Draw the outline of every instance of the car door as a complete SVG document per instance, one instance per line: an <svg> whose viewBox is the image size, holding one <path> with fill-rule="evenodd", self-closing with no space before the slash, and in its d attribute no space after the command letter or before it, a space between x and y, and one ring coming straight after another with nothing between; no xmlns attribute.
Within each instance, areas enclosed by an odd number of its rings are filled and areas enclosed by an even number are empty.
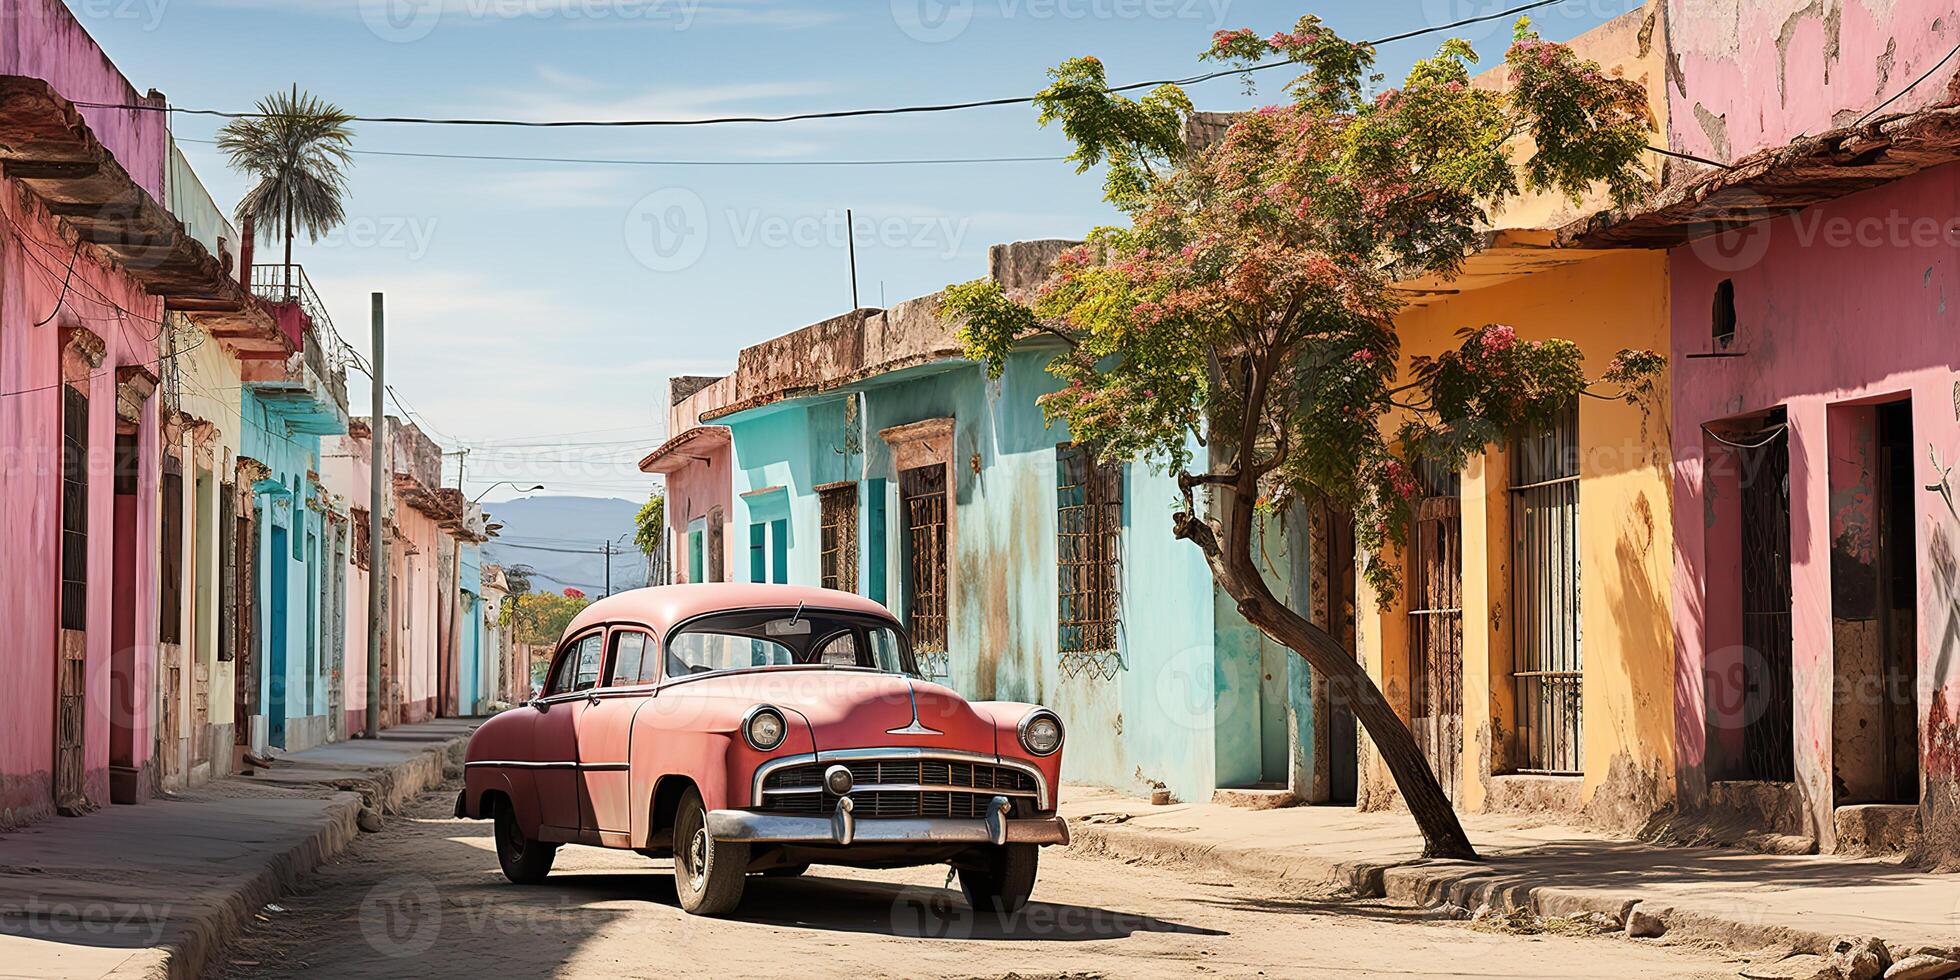
<svg viewBox="0 0 1960 980"><path fill-rule="evenodd" d="M588 836L597 835L604 843L626 846L632 815L630 756L631 733L634 716L647 699L654 678L644 671L653 666L653 640L646 631L630 626L616 626L610 632L604 684L591 692L577 723L579 775L587 802L585 830Z"/></svg>
<svg viewBox="0 0 1960 980"><path fill-rule="evenodd" d="M605 629L596 628L570 640L563 649L543 697L532 703L539 714L534 727L535 784L538 796L541 840L577 841L588 822L584 814L588 806L578 768L578 720L589 705L590 692L599 685Z"/></svg>

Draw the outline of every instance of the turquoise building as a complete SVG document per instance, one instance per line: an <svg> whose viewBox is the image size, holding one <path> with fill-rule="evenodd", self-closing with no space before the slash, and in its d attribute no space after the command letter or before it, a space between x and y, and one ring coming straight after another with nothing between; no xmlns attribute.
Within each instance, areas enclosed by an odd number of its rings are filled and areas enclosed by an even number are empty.
<svg viewBox="0 0 1960 980"><path fill-rule="evenodd" d="M255 632L253 672L259 686L249 721L250 748L298 751L341 737L338 673L344 644L345 568L349 543L346 502L335 499L319 485L321 436L347 432L345 376L337 355L337 340L303 274L296 267L291 302L268 302L282 326L302 336L300 352L281 362L259 362L247 365L241 397L241 452L251 469ZM289 296L279 267L254 268L255 289L263 295Z"/></svg>
<svg viewBox="0 0 1960 980"><path fill-rule="evenodd" d="M1224 786L1289 790L1306 800L1337 800L1352 792L1353 727L1337 724L1302 660L1264 639L1217 590L1197 548L1172 536L1171 516L1180 498L1173 477L1141 463L1103 466L1070 444L1065 424L1047 425L1036 400L1059 385L1044 369L1056 351L1035 341L1013 354L999 380L961 355L951 325L937 317L938 297L923 297L886 310L857 310L742 351L729 403L702 415L731 433L730 579L820 585L853 591L883 602L909 624L924 669L970 698L1042 702L1059 711L1070 729L1064 772L1068 780L1142 793L1161 785L1181 800L1204 800ZM1276 583L1309 604L1312 520L1273 522L1266 557ZM1030 287L1066 242L1037 242L995 247L993 273L1009 290ZM1346 731L1345 753L1328 751Z"/></svg>

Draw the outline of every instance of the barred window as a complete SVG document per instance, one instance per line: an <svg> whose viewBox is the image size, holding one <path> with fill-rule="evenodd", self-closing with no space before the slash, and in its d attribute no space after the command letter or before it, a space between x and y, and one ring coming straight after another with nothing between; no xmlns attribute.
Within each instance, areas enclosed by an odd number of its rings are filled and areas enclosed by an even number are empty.
<svg viewBox="0 0 1960 980"><path fill-rule="evenodd" d="M856 483L820 489L820 586L853 593L857 591L859 555L857 525L858 493Z"/></svg>
<svg viewBox="0 0 1960 980"><path fill-rule="evenodd" d="M72 386L63 386L61 553L61 628L69 630L85 630L87 626L87 581L89 477L88 432L90 409L88 395Z"/></svg>
<svg viewBox="0 0 1960 980"><path fill-rule="evenodd" d="M1056 448L1059 645L1065 677L1086 671L1106 677L1113 676L1117 663L1117 628L1119 619L1123 493L1123 466L1099 462L1089 449L1066 443Z"/></svg>
<svg viewBox="0 0 1960 980"><path fill-rule="evenodd" d="M1575 401L1554 423L1516 438L1512 446L1513 603L1517 728L1522 756L1518 770L1530 773L1573 774L1581 771L1583 665L1580 620L1581 557L1578 536L1578 497L1580 489L1578 407Z"/></svg>
<svg viewBox="0 0 1960 980"><path fill-rule="evenodd" d="M160 587L159 642L169 644L182 643L182 609L184 529L183 510L183 478L174 460L167 460L161 478L160 553L159 562Z"/></svg>
<svg viewBox="0 0 1960 980"><path fill-rule="evenodd" d="M906 511L907 547L909 568L907 610L914 648L928 677L943 673L948 640L947 621L948 603L947 468L943 463L905 470L900 474L902 494Z"/></svg>

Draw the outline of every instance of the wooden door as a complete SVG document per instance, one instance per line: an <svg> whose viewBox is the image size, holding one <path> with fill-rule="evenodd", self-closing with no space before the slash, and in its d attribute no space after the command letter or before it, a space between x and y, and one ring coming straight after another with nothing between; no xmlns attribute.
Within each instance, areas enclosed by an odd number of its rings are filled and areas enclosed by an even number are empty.
<svg viewBox="0 0 1960 980"><path fill-rule="evenodd" d="M1454 800L1460 788L1463 747L1463 665L1461 511L1455 475L1428 482L1427 495L1418 501L1410 538L1409 636L1411 681L1411 712L1414 732L1445 794Z"/></svg>

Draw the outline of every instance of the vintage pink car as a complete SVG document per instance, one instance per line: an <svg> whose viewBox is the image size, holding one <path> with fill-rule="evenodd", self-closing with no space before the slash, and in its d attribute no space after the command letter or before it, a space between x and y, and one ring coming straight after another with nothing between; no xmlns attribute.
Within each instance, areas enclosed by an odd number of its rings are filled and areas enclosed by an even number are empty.
<svg viewBox="0 0 1960 980"><path fill-rule="evenodd" d="M905 629L882 605L851 593L782 585L702 584L639 589L595 602L568 625L537 699L488 720L471 739L457 815L494 821L498 858L509 880L526 885L544 879L564 842L633 849L651 857L672 856L680 904L693 914L725 914L740 902L747 874L797 875L814 863L883 868L944 863L955 867L972 906L1010 913L1025 904L1035 880L1039 846L1068 843L1068 829L1056 812L1063 728L1054 711L1021 702L968 702L952 690L919 678Z"/></svg>

